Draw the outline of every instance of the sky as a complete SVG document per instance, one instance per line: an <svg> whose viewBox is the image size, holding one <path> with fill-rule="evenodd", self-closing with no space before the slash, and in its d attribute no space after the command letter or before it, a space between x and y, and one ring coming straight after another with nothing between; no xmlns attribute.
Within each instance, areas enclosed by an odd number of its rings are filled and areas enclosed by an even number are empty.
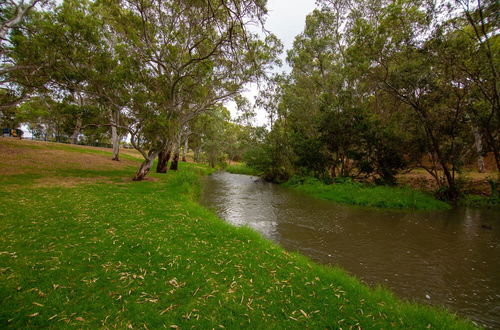
<svg viewBox="0 0 500 330"><path fill-rule="evenodd" d="M290 71L290 69L286 63L286 51L291 48L296 35L300 34L304 30L306 16L316 8L315 0L268 0L267 8L269 12L266 22L266 29L277 36L283 44L284 50L281 56L283 64L283 68L277 68L277 72ZM247 86L247 90L243 95L253 103L253 102L258 93L258 89L256 85L252 84ZM261 126L266 124L267 121L265 111L256 108L257 115L255 119L254 124ZM237 116L236 105L231 102L225 105L231 111L233 118Z"/></svg>
<svg viewBox="0 0 500 330"><path fill-rule="evenodd" d="M277 36L283 43L285 50L287 50L291 48L296 35L300 34L304 30L306 16L316 8L315 0L268 0L268 6L269 14L266 23L266 28ZM283 60L286 56L286 51L283 55Z"/></svg>

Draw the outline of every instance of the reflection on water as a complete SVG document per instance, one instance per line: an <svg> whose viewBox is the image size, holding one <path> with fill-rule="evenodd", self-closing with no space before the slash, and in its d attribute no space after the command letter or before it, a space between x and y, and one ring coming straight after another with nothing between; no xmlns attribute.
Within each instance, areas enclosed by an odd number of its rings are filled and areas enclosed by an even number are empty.
<svg viewBox="0 0 500 330"><path fill-rule="evenodd" d="M409 212L351 207L315 199L276 185L262 182L255 177L225 173L216 173L206 179L202 196L202 204L215 210L223 219L237 226L248 225L289 250L298 251L321 263L339 265L369 284L384 284L402 297L438 305L443 305L488 327L500 328L500 219L498 211L492 210L460 209L442 212ZM481 225L489 225L493 229L485 229Z"/></svg>

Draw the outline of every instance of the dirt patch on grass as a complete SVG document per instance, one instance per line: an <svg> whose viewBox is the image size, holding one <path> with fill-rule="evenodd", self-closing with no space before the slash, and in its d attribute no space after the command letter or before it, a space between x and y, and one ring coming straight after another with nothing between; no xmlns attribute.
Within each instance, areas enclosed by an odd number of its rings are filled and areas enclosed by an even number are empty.
<svg viewBox="0 0 500 330"><path fill-rule="evenodd" d="M498 173L492 172L480 173L476 171L467 171L460 175L458 180L462 186L462 192L470 194L476 194L485 196L489 196L491 193L491 188L488 180L493 179L498 177ZM397 176L398 182L400 184L411 186L412 188L429 192L435 192L438 188L436 182L430 174L423 170L414 170L408 173Z"/></svg>

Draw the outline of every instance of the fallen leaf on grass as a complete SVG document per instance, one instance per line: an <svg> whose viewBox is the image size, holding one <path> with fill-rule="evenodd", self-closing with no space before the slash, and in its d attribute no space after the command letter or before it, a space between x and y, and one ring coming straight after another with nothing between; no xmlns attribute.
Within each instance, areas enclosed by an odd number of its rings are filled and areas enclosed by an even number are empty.
<svg viewBox="0 0 500 330"><path fill-rule="evenodd" d="M161 312L160 315L162 315L167 312L171 311L175 306L172 304L171 305Z"/></svg>
<svg viewBox="0 0 500 330"><path fill-rule="evenodd" d="M74 319L81 322L85 322L85 319L81 317L77 317Z"/></svg>

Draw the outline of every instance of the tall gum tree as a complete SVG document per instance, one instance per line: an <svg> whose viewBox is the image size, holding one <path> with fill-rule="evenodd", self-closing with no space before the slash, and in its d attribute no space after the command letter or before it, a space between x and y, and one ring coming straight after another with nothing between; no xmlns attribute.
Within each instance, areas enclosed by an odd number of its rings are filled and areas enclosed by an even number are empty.
<svg viewBox="0 0 500 330"><path fill-rule="evenodd" d="M121 0L123 1L102 1L108 6L114 29L120 37L119 42L127 51L127 56L135 58L136 64L134 76L138 77L131 87L132 95L130 100L129 113L133 121L130 126L131 144L143 155L144 159L133 180L141 180L147 175L155 158L170 145L178 144L176 138L189 121L221 102L238 94L246 83L253 81L264 74L267 68L275 59L280 47L279 41L273 35L267 35L265 42L248 30L250 25L263 26L263 20L266 13L265 2L256 0L230 1L219 0L199 1Z"/></svg>
<svg viewBox="0 0 500 330"><path fill-rule="evenodd" d="M360 73L365 81L375 83L375 88L400 102L400 111L406 119L402 122L420 143L420 150L413 148L413 155L420 155L420 165L432 175L441 189L442 197L449 200L456 200L459 196L459 188L457 182L457 174L463 162L464 149L470 144L468 130L465 126L470 109L469 102L470 84L460 73L447 49L435 36L436 27L440 24L440 12L431 2L407 0L399 0L383 6L377 2L371 2L366 6L361 6L351 13L352 22L349 27L350 49L361 67L365 68L364 73ZM423 162L425 154L430 164Z"/></svg>

